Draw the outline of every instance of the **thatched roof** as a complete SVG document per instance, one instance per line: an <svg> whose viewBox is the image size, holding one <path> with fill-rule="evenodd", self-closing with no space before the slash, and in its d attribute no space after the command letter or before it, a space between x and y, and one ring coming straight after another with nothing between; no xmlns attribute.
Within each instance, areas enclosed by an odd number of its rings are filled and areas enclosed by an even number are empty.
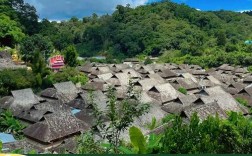
<svg viewBox="0 0 252 156"><path fill-rule="evenodd" d="M226 85L228 86L224 88L227 92L233 95L234 95L241 91L245 86L244 84L240 83L232 83L228 85Z"/></svg>
<svg viewBox="0 0 252 156"><path fill-rule="evenodd" d="M90 82L86 84L82 87L82 89L87 90L99 90L104 91L106 87L105 86L104 82L100 81L102 82Z"/></svg>
<svg viewBox="0 0 252 156"><path fill-rule="evenodd" d="M141 74L140 74L136 71L133 69L125 69L121 71L124 73L125 73L131 77L129 78L141 78Z"/></svg>
<svg viewBox="0 0 252 156"><path fill-rule="evenodd" d="M12 58L10 53L7 51L1 51L0 54L0 58L3 59L11 59Z"/></svg>
<svg viewBox="0 0 252 156"><path fill-rule="evenodd" d="M130 76L126 73L118 73L114 75L118 78L118 79L121 85L123 86L127 86L128 85L130 80Z"/></svg>
<svg viewBox="0 0 252 156"><path fill-rule="evenodd" d="M219 86L214 86L216 87L206 88L205 91L210 95L208 96L201 96L202 100L206 103L210 103L217 102L222 109L222 110L227 111L229 111L242 112L242 111L235 99L230 94L226 92Z"/></svg>
<svg viewBox="0 0 252 156"><path fill-rule="evenodd" d="M247 73L250 71L246 70L248 69L244 67L244 68L239 67L240 68L236 68L234 71L234 73L244 73L242 74Z"/></svg>
<svg viewBox="0 0 252 156"><path fill-rule="evenodd" d="M198 83L197 79L191 74L189 73L183 73L181 74L183 78L187 79L191 79L194 83Z"/></svg>
<svg viewBox="0 0 252 156"><path fill-rule="evenodd" d="M165 69L163 70L159 70L158 73L160 76L166 79L170 78L177 77L177 74L169 69Z"/></svg>
<svg viewBox="0 0 252 156"><path fill-rule="evenodd" d="M169 83L165 83L165 84L156 85L150 89L149 89L147 93L148 93L149 96L164 103L171 101L177 98L178 97L178 93L177 92Z"/></svg>
<svg viewBox="0 0 252 156"><path fill-rule="evenodd" d="M57 91L57 95L58 99L62 101L63 103L67 103L76 98L77 97L79 92L80 92L76 87L70 80L69 82L65 82L59 83L54 84L54 88L55 87Z"/></svg>
<svg viewBox="0 0 252 156"><path fill-rule="evenodd" d="M34 123L39 122L44 120L44 116L46 116L50 114L52 114L52 112L45 110L38 110L34 108L33 109L21 112L19 115L16 116L20 119L25 120L29 122Z"/></svg>
<svg viewBox="0 0 252 156"><path fill-rule="evenodd" d="M117 73L118 72L121 70L129 68L130 67L126 64L112 64L110 67L111 70Z"/></svg>
<svg viewBox="0 0 252 156"><path fill-rule="evenodd" d="M50 117L45 117L45 121L34 124L23 130L25 136L39 141L45 143L49 143L54 141L79 132L85 131L89 129L89 126L84 122L80 120L73 116L67 115L50 115Z"/></svg>
<svg viewBox="0 0 252 156"><path fill-rule="evenodd" d="M77 98L73 100L66 104L69 105L67 106L74 108L82 110L83 109L87 106L86 105L85 101L81 98Z"/></svg>
<svg viewBox="0 0 252 156"><path fill-rule="evenodd" d="M97 106L99 110L103 111L103 112L107 110L107 101L108 101L107 97L102 91L98 90L97 91L93 91L93 92L89 94L90 93L84 92L86 93L80 94L80 95L87 105L91 105L92 103L91 95L92 93L93 99L93 104L94 102Z"/></svg>
<svg viewBox="0 0 252 156"><path fill-rule="evenodd" d="M211 76L207 76L207 79L211 81L213 84L218 85L222 85L222 82L221 82L217 79L214 77L210 75Z"/></svg>
<svg viewBox="0 0 252 156"><path fill-rule="evenodd" d="M177 89L181 87L185 88L187 90L191 90L200 88L199 87L199 85L195 83L192 79L188 78L183 79L179 78L181 79L177 79L171 84Z"/></svg>
<svg viewBox="0 0 252 156"><path fill-rule="evenodd" d="M122 86L120 87L116 87L116 95L117 99L122 99L126 98L127 92L127 87L126 86Z"/></svg>
<svg viewBox="0 0 252 156"><path fill-rule="evenodd" d="M165 83L165 81L159 74L155 73L156 74L150 74L146 76L145 77L145 78L149 78L157 80L159 84L161 84Z"/></svg>
<svg viewBox="0 0 252 156"><path fill-rule="evenodd" d="M71 108L67 105L60 102L62 101L57 100L59 101L54 101L46 102L34 105L35 109L37 110L51 112L55 114L66 114L70 115L71 113Z"/></svg>
<svg viewBox="0 0 252 156"><path fill-rule="evenodd" d="M207 75L206 71L204 70L192 70L190 73L193 75Z"/></svg>
<svg viewBox="0 0 252 156"><path fill-rule="evenodd" d="M218 68L219 70L228 71L233 71L235 68L227 64L224 64L219 67Z"/></svg>
<svg viewBox="0 0 252 156"><path fill-rule="evenodd" d="M116 75L113 75L110 79L106 80L106 84L107 83L112 86L121 86L121 83L119 79Z"/></svg>
<svg viewBox="0 0 252 156"><path fill-rule="evenodd" d="M113 75L112 73L104 73L106 74L97 75L99 79L101 79L105 81L109 80Z"/></svg>
<svg viewBox="0 0 252 156"><path fill-rule="evenodd" d="M137 71L138 72L142 74L154 74L155 73L151 66L150 65L146 65L144 66L140 66L140 68L136 69Z"/></svg>
<svg viewBox="0 0 252 156"><path fill-rule="evenodd" d="M153 87L154 86L160 84L159 81L155 80L157 79L149 78L151 79L145 79L141 80L134 84L140 86L141 86L143 91L147 91Z"/></svg>
<svg viewBox="0 0 252 156"><path fill-rule="evenodd" d="M250 76L245 77L243 81L245 83L252 83L252 75L248 75Z"/></svg>
<svg viewBox="0 0 252 156"><path fill-rule="evenodd" d="M34 104L38 104L39 102L39 101L36 97L32 90L33 89L21 89L23 90L19 90L13 91L11 92L13 96L14 100L12 104L10 105L9 109L11 109L14 113L15 115L19 113L24 110L29 110Z"/></svg>
<svg viewBox="0 0 252 156"><path fill-rule="evenodd" d="M10 108L10 105L14 102L14 98L11 96L6 96L0 99L0 108L2 108L6 109Z"/></svg>
<svg viewBox="0 0 252 156"><path fill-rule="evenodd" d="M95 118L93 114L93 110L91 109L83 109L83 110L75 114L75 118L76 117L81 120L87 123L90 127L93 126L94 122L95 122Z"/></svg>
<svg viewBox="0 0 252 156"><path fill-rule="evenodd" d="M183 110L183 104L178 100L174 100L176 101L170 102L162 106L162 110L163 110L168 113L176 114L180 114Z"/></svg>
<svg viewBox="0 0 252 156"><path fill-rule="evenodd" d="M77 69L82 72L87 73L91 73L92 67L92 65L90 64L86 64L84 65L77 68Z"/></svg>
<svg viewBox="0 0 252 156"><path fill-rule="evenodd" d="M40 96L53 99L57 99L58 98L57 95L57 90L54 88L48 88L44 90L40 93Z"/></svg>
<svg viewBox="0 0 252 156"><path fill-rule="evenodd" d="M211 115L211 116L215 116L217 113L220 118L225 118L223 119L227 118L227 114L222 109L219 105L218 103L214 102L212 103L211 103L203 105L199 105L195 107L191 107L187 109L184 110L184 112L188 118L192 118L190 117L195 113L197 113L198 116L201 121L206 120L204 119L208 119L206 118Z"/></svg>
<svg viewBox="0 0 252 156"><path fill-rule="evenodd" d="M99 75L109 73L113 73L110 69L110 68L106 66L102 66L100 67L93 67L91 71L91 74L94 75Z"/></svg>

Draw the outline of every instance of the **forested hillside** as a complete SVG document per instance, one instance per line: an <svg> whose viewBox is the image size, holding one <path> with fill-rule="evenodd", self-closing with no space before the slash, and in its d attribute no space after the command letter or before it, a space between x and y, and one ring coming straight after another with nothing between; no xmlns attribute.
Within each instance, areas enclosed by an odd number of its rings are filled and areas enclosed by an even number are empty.
<svg viewBox="0 0 252 156"><path fill-rule="evenodd" d="M228 11L213 11L209 12L199 11L183 4L182 5L174 3L168 0L163 0L162 2L149 4L144 6L140 6L134 9L129 6L117 6L116 11L111 15L104 15L100 17L94 13L91 17L86 17L79 19L74 17L69 20L60 23L54 22L44 19L39 23L35 8L27 4L24 4L22 0L1 0L1 19L0 42L2 46L13 46L20 42L22 55L28 60L36 50L42 51L45 56L49 56L53 49L60 51L73 44L75 45L80 56L86 57L98 55L105 55L108 59L115 58L120 59L142 55L161 56L160 61L164 62L187 63L199 64L204 67L218 66L224 63L243 65L247 66L252 64L252 46L243 44L247 40L252 39L252 17L245 13L240 13Z"/></svg>

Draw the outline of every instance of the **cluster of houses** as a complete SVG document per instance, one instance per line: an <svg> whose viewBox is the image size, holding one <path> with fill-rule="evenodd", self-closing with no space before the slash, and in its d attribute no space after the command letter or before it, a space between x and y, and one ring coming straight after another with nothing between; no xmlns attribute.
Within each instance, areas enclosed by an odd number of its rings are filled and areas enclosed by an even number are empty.
<svg viewBox="0 0 252 156"><path fill-rule="evenodd" d="M76 153L76 148L78 143L75 136L90 130L94 123L93 109L90 106L92 101L89 93L93 90L94 101L99 109L104 112L107 111L107 104L108 100L107 93L109 86L113 86L116 91L116 97L118 102L122 101L126 97L129 81L133 82L133 89L139 93L139 99L141 103L146 103L150 104L150 108L149 112L140 117L135 119L133 125L140 127L146 135L151 132L146 125L150 123L154 117L158 121L170 114L176 114L181 116L185 121L189 120L192 114L196 112L201 120L205 119L210 115L214 115L218 114L220 118L226 118L229 111L239 112L247 116L249 112L248 108L240 104L236 99L238 98L247 99L249 108L252 104L252 76L246 68L239 67L235 67L225 64L217 68L213 68L206 71L199 66L195 65L157 64L144 65L135 60L128 60L122 64L102 64L90 63L76 68L80 71L89 76L89 81L86 85L79 87L71 82L55 83L53 88L47 88L37 95L30 89L26 89L13 91L11 96L7 96L0 99L0 105L1 109L8 109L12 111L15 117L28 126L23 131L25 138L24 140L4 143L3 148L7 152L13 149L21 148L26 150L35 149L40 152L50 151L60 153L64 151L71 153ZM127 139L128 135L126 130L121 137ZM182 87L186 92L180 92ZM158 132L161 127L157 127Z"/></svg>

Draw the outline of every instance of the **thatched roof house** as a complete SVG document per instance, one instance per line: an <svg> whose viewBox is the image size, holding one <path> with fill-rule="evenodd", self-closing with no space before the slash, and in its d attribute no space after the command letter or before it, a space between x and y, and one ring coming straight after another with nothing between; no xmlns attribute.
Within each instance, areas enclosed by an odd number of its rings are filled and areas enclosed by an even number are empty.
<svg viewBox="0 0 252 156"><path fill-rule="evenodd" d="M224 119L227 118L227 114L222 109L219 105L218 103L214 102L212 103L211 103L203 105L199 105L195 107L190 107L186 109L183 111L186 116L186 117L190 119L191 117L194 113L197 113L198 116L201 121L206 120L204 119L208 119L206 118L211 115L212 116L216 116L217 113L219 117Z"/></svg>
<svg viewBox="0 0 252 156"><path fill-rule="evenodd" d="M37 97L30 88L29 89L25 89L13 91L11 92L14 98L12 103L10 104L8 109L9 109L15 114L13 115L18 115L20 113L24 110L28 110L35 104L36 104L40 103L38 98Z"/></svg>
<svg viewBox="0 0 252 156"><path fill-rule="evenodd" d="M177 98L178 97L178 93L177 92L173 87L171 84L167 83L164 84L156 85L152 87L152 88L148 90L147 94L151 97L157 100L162 102L162 104L164 104Z"/></svg>
<svg viewBox="0 0 252 156"><path fill-rule="evenodd" d="M78 93L80 93L80 92L76 87L70 80L69 82L65 82L59 83L54 84L54 88L55 87L57 91L57 95L58 99L62 101L63 103L67 103L76 98L77 96L78 98Z"/></svg>
<svg viewBox="0 0 252 156"><path fill-rule="evenodd" d="M86 131L90 128L89 127L86 123L80 120L73 116L67 115L50 115L50 117L45 117L45 121L41 122L39 122L30 126L23 130L25 136L33 140L35 140L42 143L42 144L46 144L53 143L53 142L75 134L81 132Z"/></svg>

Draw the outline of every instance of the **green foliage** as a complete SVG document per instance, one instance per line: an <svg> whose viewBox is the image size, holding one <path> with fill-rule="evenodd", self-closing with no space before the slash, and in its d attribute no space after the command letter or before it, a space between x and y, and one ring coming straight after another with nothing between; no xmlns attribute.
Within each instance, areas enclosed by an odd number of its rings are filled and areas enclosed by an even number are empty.
<svg viewBox="0 0 252 156"><path fill-rule="evenodd" d="M20 42L25 36L25 35L19 27L16 21L12 20L7 16L2 14L0 14L0 46L7 46L14 47L14 45Z"/></svg>
<svg viewBox="0 0 252 156"><path fill-rule="evenodd" d="M220 46L225 46L227 41L226 40L226 36L225 32L221 31L217 33L217 45Z"/></svg>
<svg viewBox="0 0 252 156"><path fill-rule="evenodd" d="M181 87L177 90L183 94L187 95L187 90L185 88Z"/></svg>
<svg viewBox="0 0 252 156"><path fill-rule="evenodd" d="M78 56L75 46L71 45L72 46L69 46L65 49L63 53L64 53L65 57L65 62L68 66L72 67L76 67L78 65L77 58Z"/></svg>
<svg viewBox="0 0 252 156"><path fill-rule="evenodd" d="M32 69L33 73L41 75L40 76L40 78L42 74L43 78L45 76L49 73L49 70L47 69L45 61L40 52L37 51L34 55L32 61L33 59L32 64Z"/></svg>
<svg viewBox="0 0 252 156"><path fill-rule="evenodd" d="M250 144L251 146L252 123L248 118L244 117L240 114L232 112L227 120L222 120L218 117L213 117L209 116L205 121L200 122L200 121L196 114L192 116L189 124L183 124L181 117L176 117L172 122L172 127L167 128L162 139L162 145L161 153L191 154L208 153L219 153L217 154L226 153L224 154L233 153L250 153L251 151Z"/></svg>
<svg viewBox="0 0 252 156"><path fill-rule="evenodd" d="M9 95L12 90L15 90L29 88L39 87L39 83L36 80L36 76L30 71L25 70L27 69L8 70L7 69L0 72L0 96Z"/></svg>
<svg viewBox="0 0 252 156"><path fill-rule="evenodd" d="M149 130L151 130L155 129L157 125L157 121L155 117L153 117L151 123L149 124L147 124Z"/></svg>
<svg viewBox="0 0 252 156"><path fill-rule="evenodd" d="M61 72L53 73L52 73L45 78L44 79L43 81L44 87L49 87L53 85L51 84L62 82L71 81L75 84L80 82L83 86L88 81L88 77L83 73L79 72L76 68L68 67L66 68L64 68Z"/></svg>
<svg viewBox="0 0 252 156"><path fill-rule="evenodd" d="M252 66L250 66L246 68L249 70L247 71L252 72Z"/></svg>
<svg viewBox="0 0 252 156"><path fill-rule="evenodd" d="M1 132L4 132L13 134L16 138L17 139L21 139L23 136L22 130L26 127L24 125L20 123L20 121L13 117L12 113L10 113L12 112L8 110L6 111L1 112L0 117L0 128Z"/></svg>
<svg viewBox="0 0 252 156"><path fill-rule="evenodd" d="M152 64L153 63L151 59L150 59L148 56L144 62L145 65L150 64Z"/></svg>
<svg viewBox="0 0 252 156"><path fill-rule="evenodd" d="M170 115L166 115L162 120L162 124L168 123L175 119L176 116L173 114L168 114Z"/></svg>
<svg viewBox="0 0 252 156"><path fill-rule="evenodd" d="M134 126L130 128L129 131L129 133L132 146L133 144L134 150L137 152L135 153L142 154L146 154L146 141L143 134L142 134L141 130L136 127L134 127Z"/></svg>
<svg viewBox="0 0 252 156"><path fill-rule="evenodd" d="M246 106L248 106L248 101L246 99L240 98L236 98L236 101L243 105L244 106L248 107Z"/></svg>
<svg viewBox="0 0 252 156"><path fill-rule="evenodd" d="M52 44L48 38L43 36L39 34L38 34L31 36L27 36L21 43L21 50L20 48L21 53L23 56L24 61L29 62L33 62L33 58L36 52L40 52L44 59L47 60L45 59L49 58L51 51L52 53L53 48Z"/></svg>
<svg viewBox="0 0 252 156"><path fill-rule="evenodd" d="M78 142L78 150L77 148L78 154L101 154L105 152L105 150L101 147L100 143L94 140L94 137L92 133L90 132L86 132L84 133L79 137Z"/></svg>
<svg viewBox="0 0 252 156"><path fill-rule="evenodd" d="M162 140L163 135L159 135L151 134L147 137L144 137L143 132L142 134L141 130L134 126L129 129L130 141L131 141L130 143L133 147L133 149L129 149L129 148L124 146L120 146L119 150L126 154L154 154L158 153L161 147L162 147L160 143L161 143L161 138Z"/></svg>

